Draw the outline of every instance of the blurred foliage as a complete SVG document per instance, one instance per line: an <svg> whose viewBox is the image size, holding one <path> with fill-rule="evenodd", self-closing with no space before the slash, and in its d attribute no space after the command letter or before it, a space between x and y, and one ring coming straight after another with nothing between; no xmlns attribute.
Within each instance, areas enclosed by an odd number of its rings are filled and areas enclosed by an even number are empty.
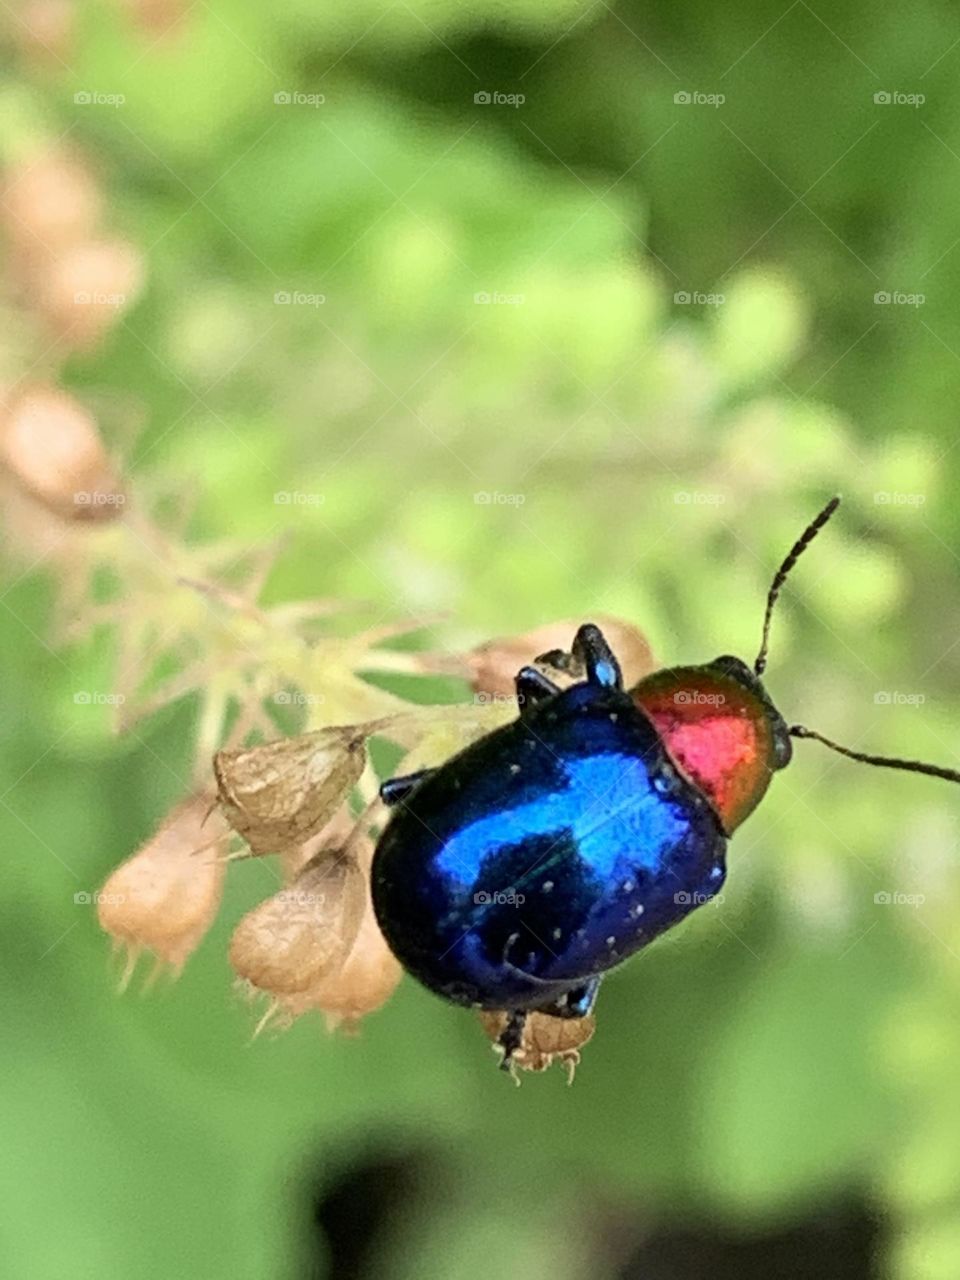
<svg viewBox="0 0 960 1280"><path fill-rule="evenodd" d="M7 299L0 325L4 381L56 377L95 412L142 494L172 500L194 540L257 547L289 532L265 597L364 599L384 621L446 612L432 639L449 650L562 617L615 613L641 624L664 662L754 653L770 571L822 499L839 488L847 503L794 578L775 628L769 686L786 713L857 747L950 762L960 753L955 417L960 329L954 207L960 176L957 15L931 3L904 15L848 0L821 14L805 2L718 7L502 0L477 12L452 0L260 7L229 0L197 5L85 2L17 9L5 18L0 159L10 169L57 145L75 148L97 177L111 228L139 246L148 271L142 296L95 346L75 351L23 319L31 297ZM119 1001L93 910L73 897L94 890L187 788L199 706L189 698L118 740L72 693L114 687L110 639L53 650L54 592L29 544L10 565L0 615L6 706L0 761L3 905L3 1272L14 1277L261 1277L288 1273L296 1173L306 1160L410 1133L443 1149L463 1184L450 1201L400 1233L383 1275L467 1277L494 1256L504 1276L579 1275L580 1247L557 1226L570 1196L633 1196L690 1220L708 1213L759 1224L864 1188L888 1222L890 1273L904 1280L953 1280L960 1271L959 937L956 797L932 780L866 772L806 745L732 846L726 896L608 981L574 1091L553 1076L507 1087L474 1020L409 984L352 1042L304 1025L249 1047L250 1013L231 997L226 944L237 918L274 886L257 862L232 868L220 920L177 987ZM726 95L722 107L674 103L677 91ZM878 291L925 294L922 306L873 303ZM525 95L522 106L474 103L476 92ZM873 102L892 91L927 96L921 107ZM677 293L723 295L718 305L676 302ZM876 894L923 896L921 905L875 902ZM74 95L123 95L116 107Z"/></svg>

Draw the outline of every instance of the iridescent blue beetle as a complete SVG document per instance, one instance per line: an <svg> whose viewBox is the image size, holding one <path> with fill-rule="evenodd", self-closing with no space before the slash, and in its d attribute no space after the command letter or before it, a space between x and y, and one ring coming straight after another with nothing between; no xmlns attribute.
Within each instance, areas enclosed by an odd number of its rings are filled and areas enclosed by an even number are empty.
<svg viewBox="0 0 960 1280"><path fill-rule="evenodd" d="M850 751L799 725L787 726L762 686L773 605L793 564L839 504L835 497L808 527L784 561L768 593L761 649L752 669L729 655L704 665L660 670L625 691L617 661L596 625L580 626L569 654L544 654L541 664L581 672L586 677L562 690L534 665L522 668L515 679L520 715L436 768L383 783L381 796L395 810L379 840L372 867L373 904L384 937L403 966L425 986L453 1003L511 1013L499 1042L505 1069L521 1043L525 1016L532 1011L559 1018L583 1017L591 1010L603 975L715 895L726 879L726 839L760 801L773 774L792 759L791 737L812 737L855 760L960 780L953 769Z"/></svg>

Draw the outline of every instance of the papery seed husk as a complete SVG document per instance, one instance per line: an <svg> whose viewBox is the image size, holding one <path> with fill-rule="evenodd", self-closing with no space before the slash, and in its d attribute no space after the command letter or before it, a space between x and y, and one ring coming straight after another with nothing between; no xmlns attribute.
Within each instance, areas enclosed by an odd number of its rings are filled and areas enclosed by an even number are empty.
<svg viewBox="0 0 960 1280"><path fill-rule="evenodd" d="M542 1072L556 1061L566 1066L575 1066L579 1061L579 1051L593 1036L596 1024L594 1015L590 1014L580 1018L560 1018L534 1011L526 1014L521 1045L513 1054L513 1062L523 1070ZM509 1013L496 1011L481 1011L479 1017L487 1035L495 1044L507 1025Z"/></svg>
<svg viewBox="0 0 960 1280"><path fill-rule="evenodd" d="M282 1012L292 1019L312 1010L323 1012L328 1029L341 1028L348 1033L355 1032L362 1018L382 1007L394 992L402 976L402 968L388 947L378 927L368 893L364 913L355 942L346 961L340 970L293 999L280 1001Z"/></svg>
<svg viewBox="0 0 960 1280"><path fill-rule="evenodd" d="M76 20L76 9L75 0L27 0L12 33L27 55L45 68L54 68L60 70L68 63L72 55L72 41Z"/></svg>
<svg viewBox="0 0 960 1280"><path fill-rule="evenodd" d="M249 912L237 926L230 944L229 959L235 973L258 989L275 996L297 995L317 985L326 975L339 971L357 938L366 905L367 890L364 876L352 856L321 851L286 887Z"/></svg>
<svg viewBox="0 0 960 1280"><path fill-rule="evenodd" d="M279 856L285 880L289 882L310 862L323 850L330 856L343 847L354 828L355 822L348 803L344 803L334 813L330 819L317 834L311 837L301 845L293 846L281 852Z"/></svg>
<svg viewBox="0 0 960 1280"><path fill-rule="evenodd" d="M275 742L234 751L220 751L214 758L214 769L221 803L229 823L246 840L253 854L280 852L302 844L320 831L346 799L363 772L366 758L364 746L365 726L324 729Z"/></svg>
<svg viewBox="0 0 960 1280"><path fill-rule="evenodd" d="M154 43L172 39L178 32L187 12L187 6L183 0L125 0L125 4L132 11L138 24L152 38Z"/></svg>
<svg viewBox="0 0 960 1280"><path fill-rule="evenodd" d="M136 247L124 240L88 242L71 246L55 259L47 262L37 272L40 307L70 346L88 346L96 342L136 300L143 286L144 268L142 257Z"/></svg>
<svg viewBox="0 0 960 1280"><path fill-rule="evenodd" d="M652 651L641 631L631 624L615 617L600 614L580 621L568 620L548 624L522 634L494 639L480 646L467 655L472 687L479 694L511 696L515 693L515 678L519 669L551 650L569 651L576 632L582 621L594 621L603 632L621 666L625 687L629 688L655 667ZM547 666L541 668L558 683L563 684L571 682Z"/></svg>
<svg viewBox="0 0 960 1280"><path fill-rule="evenodd" d="M142 848L113 872L104 885L97 902L100 926L134 953L145 948L178 972L213 922L220 903L225 870L222 857L229 840L229 829L216 808L214 796L204 792L177 804Z"/></svg>
<svg viewBox="0 0 960 1280"><path fill-rule="evenodd" d="M13 475L23 490L62 518L81 520L109 520L122 513L125 499L117 476L101 439L94 419L71 395L53 386L39 385L25 390L0 409L0 461Z"/></svg>
<svg viewBox="0 0 960 1280"><path fill-rule="evenodd" d="M60 149L52 149L41 154L28 155L7 171L0 206L0 218L9 239L26 254L40 261L49 261L51 250L56 252L85 238L94 231L102 210L102 197L95 181L85 166L74 156Z"/></svg>

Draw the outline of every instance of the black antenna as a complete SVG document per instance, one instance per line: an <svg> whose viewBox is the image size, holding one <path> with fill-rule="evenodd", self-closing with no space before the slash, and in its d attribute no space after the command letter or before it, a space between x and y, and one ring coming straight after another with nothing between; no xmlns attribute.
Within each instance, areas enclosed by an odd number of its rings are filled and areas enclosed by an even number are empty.
<svg viewBox="0 0 960 1280"><path fill-rule="evenodd" d="M763 626L761 647L754 664L754 672L759 678L766 668L770 626L773 608L786 579L802 553L834 513L841 500L838 494L827 504L810 524L794 545L776 573L768 594Z"/></svg>
<svg viewBox="0 0 960 1280"><path fill-rule="evenodd" d="M800 556L837 509L841 500L838 494L822 509L793 546L774 577L768 594L760 650L754 665L754 675L761 676L766 666L770 627L773 608L786 579ZM917 773L940 778L960 784L960 771L937 765L916 761L876 755L844 747L821 734L802 725L797 724L789 727L788 732L791 737L816 740L830 749L852 760L870 765Z"/></svg>
<svg viewBox="0 0 960 1280"><path fill-rule="evenodd" d="M831 749L853 760L871 765L886 767L938 777L950 781L960 783L960 771L954 770L941 766L903 759L879 756L861 752L844 747L820 734L801 725L791 725L788 731L791 736L816 740Z"/></svg>

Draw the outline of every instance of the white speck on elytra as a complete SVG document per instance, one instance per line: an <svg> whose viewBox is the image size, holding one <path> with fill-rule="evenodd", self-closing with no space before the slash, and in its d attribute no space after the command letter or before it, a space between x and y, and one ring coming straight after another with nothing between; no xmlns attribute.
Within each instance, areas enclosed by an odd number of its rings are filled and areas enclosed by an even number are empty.
<svg viewBox="0 0 960 1280"><path fill-rule="evenodd" d="M555 940L560 940L562 937L562 928L555 928L552 935Z"/></svg>
<svg viewBox="0 0 960 1280"><path fill-rule="evenodd" d="M636 887L636 882L632 879L627 879L622 884L621 889L623 893L628 894L633 892Z"/></svg>
<svg viewBox="0 0 960 1280"><path fill-rule="evenodd" d="M515 763L509 764L509 769L510 773L514 775L518 774L521 770L521 766Z"/></svg>
<svg viewBox="0 0 960 1280"><path fill-rule="evenodd" d="M606 945L612 949L615 945L616 940L615 936L612 935L606 938Z"/></svg>
<svg viewBox="0 0 960 1280"><path fill-rule="evenodd" d="M635 904L631 909L631 914L636 918L640 917L644 911L644 904Z"/></svg>
<svg viewBox="0 0 960 1280"><path fill-rule="evenodd" d="M554 886L554 882L551 880L546 880L542 882L541 889L543 893L549 893L553 890Z"/></svg>

